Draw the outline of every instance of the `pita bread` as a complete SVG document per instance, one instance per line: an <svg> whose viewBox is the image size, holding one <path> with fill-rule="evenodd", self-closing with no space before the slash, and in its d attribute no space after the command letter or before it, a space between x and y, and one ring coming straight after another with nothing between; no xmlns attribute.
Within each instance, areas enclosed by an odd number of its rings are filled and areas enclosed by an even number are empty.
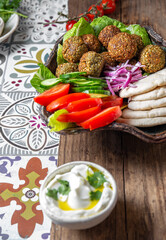
<svg viewBox="0 0 166 240"><path fill-rule="evenodd" d="M159 87L147 93L142 94L135 96L131 97L131 100L138 101L138 100L140 101L149 100L153 100L161 98L166 97L166 86L162 87Z"/></svg>
<svg viewBox="0 0 166 240"><path fill-rule="evenodd" d="M132 125L138 127L152 127L154 126L166 124L166 117L156 117L154 118L146 118L134 119L130 119L118 118L116 121L120 123L124 123L130 125Z"/></svg>
<svg viewBox="0 0 166 240"><path fill-rule="evenodd" d="M166 117L166 107L164 108L160 108L154 109L147 111L134 111L127 108L123 110L122 115L123 118L130 119L148 118L162 117Z"/></svg>
<svg viewBox="0 0 166 240"><path fill-rule="evenodd" d="M137 95L141 94L146 93L158 87L165 86L166 86L166 68L164 68L164 69L157 72L148 76L148 77L142 79L135 83L133 84L137 87L128 87L120 91L120 97L123 98L128 98Z"/></svg>
<svg viewBox="0 0 166 240"><path fill-rule="evenodd" d="M128 107L130 109L135 111L142 110L148 110L162 107L166 107L166 97L164 98L162 98L154 100L140 101L133 101L129 102Z"/></svg>

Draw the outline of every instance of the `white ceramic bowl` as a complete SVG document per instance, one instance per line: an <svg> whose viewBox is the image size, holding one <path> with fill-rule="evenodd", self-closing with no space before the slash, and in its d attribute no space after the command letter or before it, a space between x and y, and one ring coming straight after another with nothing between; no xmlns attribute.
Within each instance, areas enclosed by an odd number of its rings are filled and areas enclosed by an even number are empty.
<svg viewBox="0 0 166 240"><path fill-rule="evenodd" d="M50 174L45 178L40 188L39 200L42 208L45 214L51 219L53 223L72 229L85 229L93 227L98 224L100 223L108 217L115 206L117 201L117 188L116 183L113 177L106 169L99 165L91 162L83 161L75 161L77 162L72 162L62 165L56 169ZM112 196L106 208L105 208L95 215L87 217L75 219L66 219L56 216L56 212L52 212L46 204L45 205L46 199L45 190L50 181L58 174L62 174L66 172L69 172L75 165L85 164L91 167L91 166L97 169L110 179L110 182L112 186Z"/></svg>
<svg viewBox="0 0 166 240"><path fill-rule="evenodd" d="M4 25L4 29L3 30L2 35L0 35L0 43L1 43L7 40L12 34L16 29L19 23L19 16L16 14L12 14L10 18L8 20Z"/></svg>

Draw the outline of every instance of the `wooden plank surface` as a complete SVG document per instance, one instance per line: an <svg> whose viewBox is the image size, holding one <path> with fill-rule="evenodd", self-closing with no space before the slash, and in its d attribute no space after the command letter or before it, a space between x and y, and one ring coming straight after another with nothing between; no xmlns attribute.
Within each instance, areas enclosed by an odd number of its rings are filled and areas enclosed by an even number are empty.
<svg viewBox="0 0 166 240"><path fill-rule="evenodd" d="M81 160L88 161L92 161L106 167L112 174L117 182L118 190L118 201L116 207L108 218L101 224L91 229L79 231L77 230L71 230L57 226L53 224L51 230L51 240L93 240L91 239L100 240L166 240L166 142L158 145L145 143L135 137L125 133L108 131L93 133L83 133L71 136L61 136L59 154L58 164L61 165L67 162ZM166 38L166 31L165 27L166 17L166 2L163 0L119 0L117 3L117 11L111 16L126 23L139 23L143 25L152 25L156 31ZM69 9L70 17L79 14L86 10L96 0L69 0Z"/></svg>

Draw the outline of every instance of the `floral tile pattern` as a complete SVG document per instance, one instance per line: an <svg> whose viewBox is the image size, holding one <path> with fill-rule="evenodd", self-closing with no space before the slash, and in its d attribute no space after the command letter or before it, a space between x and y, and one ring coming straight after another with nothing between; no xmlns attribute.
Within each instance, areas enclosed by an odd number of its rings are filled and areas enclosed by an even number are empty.
<svg viewBox="0 0 166 240"><path fill-rule="evenodd" d="M68 13L68 0L22 0L19 11L28 16L28 19L21 18L17 29L10 39L5 43L0 45L0 142L0 239L5 240L18 240L27 239L32 240L36 239L39 240L50 239L50 232L51 222L42 212L39 202L39 190L41 182L49 172L56 168L58 160L59 138L58 134L50 132L48 127L43 123L39 115L39 106L33 101L33 97L37 94L30 84L30 80L38 68L38 63L45 63L53 47L55 42L65 31L65 24L60 25L53 22L58 16L58 12ZM64 20L61 16L60 20Z"/></svg>
<svg viewBox="0 0 166 240"><path fill-rule="evenodd" d="M23 156L5 157L0 157L0 197L0 233L1 239L12 239L12 240L29 238L33 240L37 231L38 235L37 239L49 239L49 234L51 222L46 216L44 216L39 203L39 188L42 181L50 170L52 171L56 166L58 160L53 157L45 156L40 158L35 156L31 157ZM12 231L12 238L9 236ZM44 228L44 226L48 228Z"/></svg>
<svg viewBox="0 0 166 240"><path fill-rule="evenodd" d="M67 14L68 10L67 1L65 0L40 0L42 1L36 0L24 0L21 4L19 11L24 14L28 16L28 18L22 18L20 23L14 35L13 40L15 42L21 42L21 43L25 42L44 43L42 42L49 43L55 43L55 42L65 31L65 24L56 24L52 23L53 21L59 17L58 12L62 12L62 10L64 14ZM65 17L61 17L59 20L63 21Z"/></svg>
<svg viewBox="0 0 166 240"><path fill-rule="evenodd" d="M5 76L3 80L2 89L2 91L6 92L13 91L34 91L35 93L35 89L31 86L30 81L30 80L34 74L38 69L38 63L45 63L50 53L53 46L52 44L47 45L27 44L29 45L16 44L12 44L11 48L10 49L10 55L6 69Z"/></svg>

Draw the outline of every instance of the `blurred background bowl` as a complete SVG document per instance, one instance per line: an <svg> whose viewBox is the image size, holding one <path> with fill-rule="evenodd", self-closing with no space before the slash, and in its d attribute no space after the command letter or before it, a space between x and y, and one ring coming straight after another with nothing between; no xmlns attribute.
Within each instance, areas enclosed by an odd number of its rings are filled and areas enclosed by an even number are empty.
<svg viewBox="0 0 166 240"><path fill-rule="evenodd" d="M10 18L8 20L4 25L4 28L1 36L0 37L0 43L7 41L7 40L12 34L16 29L19 23L19 16L16 14L12 14Z"/></svg>

